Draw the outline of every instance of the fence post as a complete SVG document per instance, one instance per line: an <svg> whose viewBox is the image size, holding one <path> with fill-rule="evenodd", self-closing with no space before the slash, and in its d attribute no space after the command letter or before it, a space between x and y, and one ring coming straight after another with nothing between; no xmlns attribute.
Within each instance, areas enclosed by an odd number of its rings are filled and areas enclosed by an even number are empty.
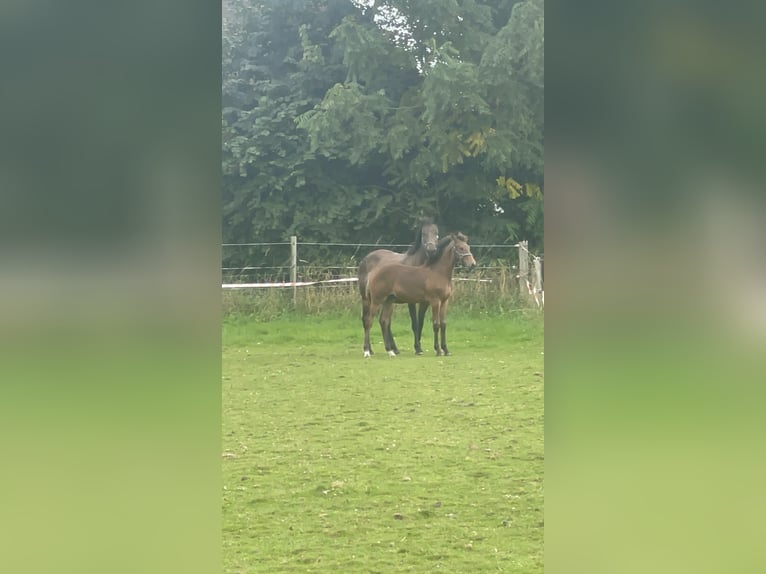
<svg viewBox="0 0 766 574"><path fill-rule="evenodd" d="M297 236L290 236L291 256L290 281L293 283L293 306L295 307L297 303L297 287L295 284L297 281Z"/></svg>
<svg viewBox="0 0 766 574"><path fill-rule="evenodd" d="M519 286L521 295L529 294L528 284L529 272L529 260L528 241L525 240L518 243L519 259Z"/></svg>
<svg viewBox="0 0 766 574"><path fill-rule="evenodd" d="M540 301L537 297L544 298L543 291L541 259L538 255L533 257L534 275L534 284L535 298L538 302L538 306L541 306ZM542 300L542 306L544 306L544 299Z"/></svg>

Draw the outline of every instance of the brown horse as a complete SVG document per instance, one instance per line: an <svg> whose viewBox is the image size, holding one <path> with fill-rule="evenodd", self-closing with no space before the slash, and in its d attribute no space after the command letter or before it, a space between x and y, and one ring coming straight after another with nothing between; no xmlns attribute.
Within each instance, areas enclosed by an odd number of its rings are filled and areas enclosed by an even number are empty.
<svg viewBox="0 0 766 574"><path fill-rule="evenodd" d="M378 266L367 278L363 323L365 332L364 337L364 356L369 357L372 353L370 341L370 331L378 309L382 306L380 323L386 349L391 356L395 356L390 335L390 322L394 303L427 303L431 306L434 337L434 348L437 355L450 355L446 341L446 318L448 301L452 293L452 276L455 265L459 262L470 269L477 264L471 252L467 237L461 233L456 233L442 239L439 243L434 261L418 266L410 266L399 263L387 263Z"/></svg>
<svg viewBox="0 0 766 574"><path fill-rule="evenodd" d="M363 321L367 309L365 299L368 277L372 271L380 265L390 263L400 263L406 265L421 265L434 259L437 251L437 244L439 240L438 228L431 218L422 218L416 234L415 241L405 253L398 253L390 250L380 249L373 251L364 257L360 263L358 274L358 284L360 295L362 299L362 311ZM414 336L416 353L421 354L420 340L422 329L422 320L428 304L422 304L418 315L415 304L410 304L409 309L412 329ZM387 339L395 354L400 354L390 330L390 322L389 321Z"/></svg>

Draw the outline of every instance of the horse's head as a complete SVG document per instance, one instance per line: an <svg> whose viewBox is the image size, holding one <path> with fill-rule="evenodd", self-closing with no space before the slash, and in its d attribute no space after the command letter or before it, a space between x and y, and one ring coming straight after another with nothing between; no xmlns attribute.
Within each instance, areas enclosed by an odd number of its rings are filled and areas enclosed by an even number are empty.
<svg viewBox="0 0 766 574"><path fill-rule="evenodd" d="M437 246L439 239L439 235L438 226L430 218L422 219L421 225L420 238L420 242L424 248L427 256L431 261L437 253Z"/></svg>
<svg viewBox="0 0 766 574"><path fill-rule="evenodd" d="M469 270L474 268L476 266L476 262L470 250L470 247L468 243L468 237L459 232L452 234L453 249L456 257L461 265L468 268Z"/></svg>

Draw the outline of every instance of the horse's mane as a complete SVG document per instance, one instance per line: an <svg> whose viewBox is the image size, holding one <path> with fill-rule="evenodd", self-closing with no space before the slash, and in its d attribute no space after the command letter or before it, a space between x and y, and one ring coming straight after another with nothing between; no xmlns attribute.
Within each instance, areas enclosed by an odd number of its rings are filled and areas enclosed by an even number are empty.
<svg viewBox="0 0 766 574"><path fill-rule="evenodd" d="M432 259L434 261L438 260L442 256L444 251L449 244L453 241L453 234L448 234L448 235L440 239L437 245L436 253Z"/></svg>
<svg viewBox="0 0 766 574"><path fill-rule="evenodd" d="M415 236L415 240L413 244L411 244L406 253L409 255L413 255L422 245L422 229L425 225L429 225L434 224L433 218L429 217L423 217L419 220L419 224L416 229Z"/></svg>
<svg viewBox="0 0 766 574"><path fill-rule="evenodd" d="M450 243L452 243L454 239L457 239L466 242L469 240L462 232L455 232L447 235L439 240L437 244L437 248L436 252L431 261L432 262L436 261L442 257L444 251Z"/></svg>

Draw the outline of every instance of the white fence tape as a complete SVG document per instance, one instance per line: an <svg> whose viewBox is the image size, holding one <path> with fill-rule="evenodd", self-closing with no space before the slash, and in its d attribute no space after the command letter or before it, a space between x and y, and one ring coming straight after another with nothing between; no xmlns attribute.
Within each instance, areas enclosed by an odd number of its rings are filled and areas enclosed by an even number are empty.
<svg viewBox="0 0 766 574"><path fill-rule="evenodd" d="M265 288L282 287L295 287L308 286L322 284L328 284L350 282L355 282L359 280L355 278L343 278L328 280L301 282L289 282L267 283L243 283L223 284L221 288L225 289Z"/></svg>
<svg viewBox="0 0 766 574"><path fill-rule="evenodd" d="M323 284L331 284L355 282L359 279L355 277L343 278L327 280L300 282L255 283L236 283L222 284L222 289L237 289L260 288L291 287L299 287ZM492 279L477 279L456 277L452 280L461 281L471 281L491 283Z"/></svg>

